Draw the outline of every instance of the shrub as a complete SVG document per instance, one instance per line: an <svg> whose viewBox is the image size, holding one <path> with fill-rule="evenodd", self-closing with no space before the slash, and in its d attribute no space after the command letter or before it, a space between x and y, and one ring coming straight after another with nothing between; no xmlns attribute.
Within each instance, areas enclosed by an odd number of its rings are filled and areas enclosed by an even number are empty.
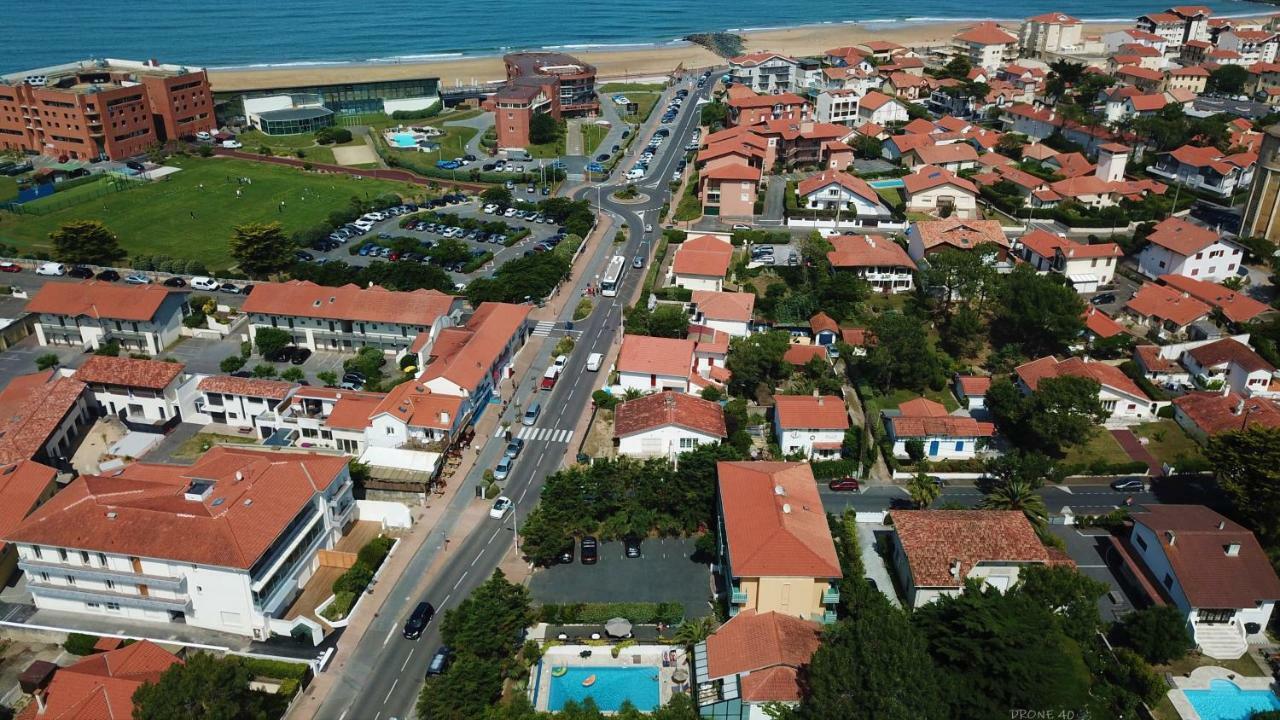
<svg viewBox="0 0 1280 720"><path fill-rule="evenodd" d="M843 477L856 474L861 464L855 459L842 459L840 460L820 461L811 463L811 469L815 478L820 480Z"/></svg>
<svg viewBox="0 0 1280 720"><path fill-rule="evenodd" d="M332 589L335 594L345 591L357 596L363 592L372 580L373 570L367 565L357 562L334 581Z"/></svg>
<svg viewBox="0 0 1280 720"><path fill-rule="evenodd" d="M619 402L619 398L613 394L609 393L602 389L598 389L592 393L592 401L596 406L606 410L613 410Z"/></svg>
<svg viewBox="0 0 1280 720"><path fill-rule="evenodd" d="M305 663L299 663L248 657L240 657L240 662L256 676L278 679L292 679L299 680L305 678L309 671L309 666Z"/></svg>
<svg viewBox="0 0 1280 720"><path fill-rule="evenodd" d="M553 624L600 624L617 617L622 617L636 624L650 624L660 622L675 625L683 621L684 615L683 606L679 603L620 602L610 603L545 604L538 609L538 620Z"/></svg>
<svg viewBox="0 0 1280 720"><path fill-rule="evenodd" d="M356 594L346 590L334 593L334 600L327 606L323 610L322 615L330 621L334 621L342 619L348 615L356 600Z"/></svg>
<svg viewBox="0 0 1280 720"><path fill-rule="evenodd" d="M221 361L219 366L221 371L228 374L239 370L245 365L245 361L243 357L233 355L225 358Z"/></svg>
<svg viewBox="0 0 1280 720"><path fill-rule="evenodd" d="M392 538L381 535L367 542L358 552L358 562L362 563L375 570L381 566L394 543Z"/></svg>
<svg viewBox="0 0 1280 720"><path fill-rule="evenodd" d="M99 639L97 636L79 633L70 633L63 645L64 650L74 655L81 656L93 654L95 645Z"/></svg>
<svg viewBox="0 0 1280 720"><path fill-rule="evenodd" d="M1165 664L1181 658L1192 649L1194 643L1186 626L1186 618L1175 605L1150 607L1128 614L1111 629L1111 640L1117 644L1131 649L1147 661L1154 664Z"/></svg>
<svg viewBox="0 0 1280 720"><path fill-rule="evenodd" d="M255 366L252 371L254 376L260 378L270 378L275 376L277 372L276 368L272 365L266 363L262 363Z"/></svg>
<svg viewBox="0 0 1280 720"><path fill-rule="evenodd" d="M56 353L49 352L38 356L35 361L37 369L43 371L54 367L59 364L59 359Z"/></svg>

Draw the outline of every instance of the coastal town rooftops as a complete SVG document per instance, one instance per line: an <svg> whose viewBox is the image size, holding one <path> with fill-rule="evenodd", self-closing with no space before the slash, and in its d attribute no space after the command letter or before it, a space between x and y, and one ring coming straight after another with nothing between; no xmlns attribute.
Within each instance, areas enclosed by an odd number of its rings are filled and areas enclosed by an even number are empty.
<svg viewBox="0 0 1280 720"><path fill-rule="evenodd" d="M954 218L920 221L916 223L915 227L926 251L942 245L964 250L972 249L987 244L993 244L1002 248L1008 248L1009 244L998 220L970 220Z"/></svg>
<svg viewBox="0 0 1280 720"><path fill-rule="evenodd" d="M198 382L197 389L204 392L282 400L288 396L296 387L293 383L283 381L260 378L243 378L226 375L204 377Z"/></svg>
<svg viewBox="0 0 1280 720"><path fill-rule="evenodd" d="M366 288L351 284L335 287L322 286L308 281L294 280L282 283L262 283L255 286L254 291L244 300L243 312L298 317L311 317L342 320L429 326L442 315L446 315L462 303L460 299L435 290L391 291L376 285Z"/></svg>
<svg viewBox="0 0 1280 720"><path fill-rule="evenodd" d="M708 320L715 320L741 322L748 322L752 319L756 297L754 293L746 292L722 292L697 290L692 293L691 300L701 314Z"/></svg>
<svg viewBox="0 0 1280 720"><path fill-rule="evenodd" d="M801 180L797 187L798 195L807 196L834 184L873 204L880 204L881 200L875 191L865 180L841 171L829 169Z"/></svg>
<svg viewBox="0 0 1280 720"><path fill-rule="evenodd" d="M1125 305L1126 309L1140 316L1155 318L1162 321L1169 321L1180 327L1184 327L1207 315L1212 311L1210 306L1188 295L1167 287L1150 283L1144 283L1130 300Z"/></svg>
<svg viewBox="0 0 1280 720"><path fill-rule="evenodd" d="M1190 605L1196 608L1253 608L1265 603L1280 600L1280 580L1253 533L1231 520L1202 505L1151 504L1130 515L1135 524L1147 527L1155 537Z"/></svg>
<svg viewBox="0 0 1280 720"><path fill-rule="evenodd" d="M7 547L5 539L10 531L17 527L50 488L57 474L55 469L31 460L24 460L0 467L0 553Z"/></svg>
<svg viewBox="0 0 1280 720"><path fill-rule="evenodd" d="M758 65L771 60L780 60L792 63L796 63L795 59L783 54L769 51L764 51L736 56L729 59L730 64L750 67Z"/></svg>
<svg viewBox="0 0 1280 720"><path fill-rule="evenodd" d="M61 376L50 370L14 377L0 392L0 463L9 464L33 458L80 400L87 386L82 381Z"/></svg>
<svg viewBox="0 0 1280 720"><path fill-rule="evenodd" d="M924 165L917 168L915 172L903 178L904 186L908 194L922 192L945 185L951 185L957 188L963 189L975 194L979 191L969 180L960 177L949 170L930 165Z"/></svg>
<svg viewBox="0 0 1280 720"><path fill-rule="evenodd" d="M913 583L918 587L961 588L969 574L980 563L1052 564L1054 559L1039 539L1022 511L972 510L895 510L890 513L893 526L906 556Z"/></svg>
<svg viewBox="0 0 1280 720"><path fill-rule="evenodd" d="M1174 13L1160 12L1162 13L1151 13L1139 16L1139 20L1145 19L1156 25L1169 25L1182 24L1185 20Z"/></svg>
<svg viewBox="0 0 1280 720"><path fill-rule="evenodd" d="M947 144L930 144L915 148L912 151L922 163L929 165L945 165L951 163L973 162L977 160L978 153L971 144L960 142Z"/></svg>
<svg viewBox="0 0 1280 720"><path fill-rule="evenodd" d="M993 22L984 22L973 26L956 35L956 39L972 44L985 45L1000 45L1016 43L1018 39Z"/></svg>
<svg viewBox="0 0 1280 720"><path fill-rule="evenodd" d="M1159 282L1219 309L1228 320L1234 322L1247 322L1272 310L1269 306L1242 293L1229 289L1222 285L1182 275L1168 274L1158 277Z"/></svg>
<svg viewBox="0 0 1280 720"><path fill-rule="evenodd" d="M396 385L382 399L369 417L375 417L386 414L394 417L408 426L446 430L450 429L457 423L464 398L460 396L434 393L420 382L409 381Z"/></svg>
<svg viewBox="0 0 1280 720"><path fill-rule="evenodd" d="M483 301L463 327L447 328L440 333L420 377L423 381L443 377L464 390L470 390L479 386L486 373L491 372L501 353L525 325L532 309L530 305Z"/></svg>
<svg viewBox="0 0 1280 720"><path fill-rule="evenodd" d="M1092 379L1101 385L1114 391L1120 392L1144 401L1149 399L1133 380L1117 367L1101 362L1089 362L1077 357L1072 357L1060 361L1051 355L1017 366L1014 371L1019 380L1028 388L1033 391L1037 390L1041 381L1045 379L1070 376Z"/></svg>
<svg viewBox="0 0 1280 720"><path fill-rule="evenodd" d="M594 75L596 71L595 67L567 54L555 52L518 52L504 55L503 60L510 76L514 70L515 75L524 77L538 76Z"/></svg>
<svg viewBox="0 0 1280 720"><path fill-rule="evenodd" d="M1274 373L1276 369L1249 346L1233 338L1222 338L1222 339L1198 346L1186 351L1202 368L1211 368L1224 365L1233 364L1250 373L1259 372Z"/></svg>
<svg viewBox="0 0 1280 720"><path fill-rule="evenodd" d="M621 403L615 408L614 435L620 438L667 426L677 426L723 439L727 434L723 408L717 403L683 393L673 392L658 392Z"/></svg>
<svg viewBox="0 0 1280 720"><path fill-rule="evenodd" d="M916 265L907 252L896 243L885 237L866 235L841 235L829 237L828 241L834 248L826 254L833 268L878 267L901 267L914 269Z"/></svg>
<svg viewBox="0 0 1280 720"><path fill-rule="evenodd" d="M898 102L896 99L888 95L873 90L866 93L859 101L859 108L864 107L874 111L890 102Z"/></svg>
<svg viewBox="0 0 1280 720"><path fill-rule="evenodd" d="M184 291L157 285L121 285L103 281L89 280L77 283L48 282L42 285L26 306L27 312L114 320L147 321L153 319L166 299L172 294L180 294Z"/></svg>
<svg viewBox="0 0 1280 720"><path fill-rule="evenodd" d="M386 394L343 391L338 394L329 416L325 420L325 425L331 429L342 429L356 431L362 431L369 426L371 418L376 414L378 408L385 398Z"/></svg>
<svg viewBox="0 0 1280 720"><path fill-rule="evenodd" d="M840 578L842 574L820 495L809 464L788 462L721 462L717 464L718 485L729 564L735 577L779 577Z"/></svg>
<svg viewBox="0 0 1280 720"><path fill-rule="evenodd" d="M791 344L787 349L782 358L785 362L797 367L806 365L811 361L815 359L828 360L827 346L817 345Z"/></svg>
<svg viewBox="0 0 1280 720"><path fill-rule="evenodd" d="M617 362L617 371L644 374L683 377L689 377L693 365L694 341L686 339L663 338L626 334L623 338Z"/></svg>
<svg viewBox="0 0 1280 720"><path fill-rule="evenodd" d="M8 537L11 542L96 551L247 570L253 566L307 503L330 486L345 471L348 459L342 456L214 446L191 466L135 463L109 475L82 475L23 521Z"/></svg>
<svg viewBox="0 0 1280 720"><path fill-rule="evenodd" d="M16 716L16 720L105 720L134 717L134 695L142 685L157 683L168 668L182 662L178 657L146 639L103 653L93 654L56 670L39 702L31 702Z"/></svg>
<svg viewBox="0 0 1280 720"><path fill-rule="evenodd" d="M678 275L690 275L724 277L728 269L733 253L731 243L709 235L704 235L684 241L676 251L672 263L672 272Z"/></svg>
<svg viewBox="0 0 1280 720"><path fill-rule="evenodd" d="M848 409L843 398L835 396L787 395L775 395L773 398L775 406L775 421L779 428L787 430L796 429L844 430L850 427Z"/></svg>
<svg viewBox="0 0 1280 720"><path fill-rule="evenodd" d="M137 84L138 78L146 76L165 77L177 77L202 72L202 67L160 63L154 60L140 61L112 58L91 58L61 64L0 75L0 84L32 83L38 77L42 87L61 91L88 94L101 92L105 88L131 87Z"/></svg>
<svg viewBox="0 0 1280 720"><path fill-rule="evenodd" d="M1062 236L1038 228L1019 238L1022 244L1040 256L1051 259L1060 251L1067 260L1123 256L1123 252L1116 243L1104 243L1088 244L1074 242Z"/></svg>
<svg viewBox="0 0 1280 720"><path fill-rule="evenodd" d="M1078 19L1060 12L1050 12L1028 18L1027 21L1045 24L1077 25L1083 22Z"/></svg>
<svg viewBox="0 0 1280 720"><path fill-rule="evenodd" d="M85 383L157 390L162 390L166 388L183 373L185 366L181 363L123 357L92 355L76 371L73 377Z"/></svg>
<svg viewBox="0 0 1280 720"><path fill-rule="evenodd" d="M966 397L984 397L991 386L993 379L989 376L959 375L955 378L960 386L961 390Z"/></svg>
<svg viewBox="0 0 1280 720"><path fill-rule="evenodd" d="M706 639L708 677L714 679L741 674L740 695L744 701L755 703L797 701L802 697L798 678L800 669L808 664L821 643L821 631L816 623L773 611L760 613L753 609L744 609L724 623Z"/></svg>
<svg viewBox="0 0 1280 720"><path fill-rule="evenodd" d="M1271 399L1257 396L1245 398L1234 392L1225 395L1221 392L1191 392L1172 399L1173 406L1207 435L1234 430L1243 430L1255 425L1267 428L1280 428L1280 404Z"/></svg>

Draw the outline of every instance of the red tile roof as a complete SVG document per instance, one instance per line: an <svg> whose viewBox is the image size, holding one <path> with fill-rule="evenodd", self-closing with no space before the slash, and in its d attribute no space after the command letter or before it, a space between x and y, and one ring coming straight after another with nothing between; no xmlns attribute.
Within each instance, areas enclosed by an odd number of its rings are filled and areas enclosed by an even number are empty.
<svg viewBox="0 0 1280 720"><path fill-rule="evenodd" d="M617 362L617 371L644 374L652 374L688 378L692 372L694 348L695 344L692 340L664 338L626 334L623 338Z"/></svg>
<svg viewBox="0 0 1280 720"><path fill-rule="evenodd" d="M965 42L982 45L999 45L1016 43L1018 39L993 22L982 22L956 35L955 38Z"/></svg>
<svg viewBox="0 0 1280 720"><path fill-rule="evenodd" d="M281 400L287 397L296 386L290 382L257 378L241 378L230 376L209 376L200 380L197 387L199 391Z"/></svg>
<svg viewBox="0 0 1280 720"><path fill-rule="evenodd" d="M369 417L375 417L385 414L391 415L408 426L446 430L450 430L458 421L463 401L461 396L434 393L421 382L410 381L397 384L385 396Z"/></svg>
<svg viewBox="0 0 1280 720"><path fill-rule="evenodd" d="M798 701L801 696L796 672L807 665L821 643L821 631L816 623L776 612L759 613L747 608L728 620L707 639L707 674L713 679L745 674L742 680L742 698L753 703Z"/></svg>
<svg viewBox="0 0 1280 720"><path fill-rule="evenodd" d="M1255 425L1268 428L1280 428L1280 404L1268 398L1254 397L1246 399L1235 393L1224 395L1220 392L1193 392L1173 399L1172 404L1208 436L1232 430L1242 430Z"/></svg>
<svg viewBox="0 0 1280 720"><path fill-rule="evenodd" d="M463 327L444 329L439 335L427 358L427 365L422 370L418 380L425 382L437 378L444 378L470 393L481 385L486 375L493 372L501 354L516 335L524 331L532 307L528 305L483 301Z"/></svg>
<svg viewBox="0 0 1280 720"><path fill-rule="evenodd" d="M133 695L144 684L158 682L164 671L182 660L147 639L111 651L88 656L71 665L56 670L46 690L44 711L40 713L37 701L30 702L18 716L17 720L110 720L132 718L134 712Z"/></svg>
<svg viewBox="0 0 1280 720"><path fill-rule="evenodd" d="M1150 317L1162 321L1170 321L1179 327L1184 327L1208 315L1211 310L1210 306L1194 298L1167 287L1146 282L1125 305L1126 309L1142 317Z"/></svg>
<svg viewBox="0 0 1280 720"><path fill-rule="evenodd" d="M1046 24L1078 25L1081 21L1071 16L1058 12L1050 12L1028 18L1026 21Z"/></svg>
<svg viewBox="0 0 1280 720"><path fill-rule="evenodd" d="M50 490L56 476L56 471L52 468L31 460L24 460L13 464L0 466L0 553L8 546L4 539L29 513L35 509L47 490Z"/></svg>
<svg viewBox="0 0 1280 720"><path fill-rule="evenodd" d="M335 429L362 430L369 426L372 417L386 396L381 393L369 393L342 391L325 422L326 427Z"/></svg>
<svg viewBox="0 0 1280 720"><path fill-rule="evenodd" d="M1223 338L1185 351L1190 356L1203 368L1210 368L1222 365L1234 364L1249 373L1262 371L1273 374L1276 369L1249 346L1233 338Z"/></svg>
<svg viewBox="0 0 1280 720"><path fill-rule="evenodd" d="M871 110L876 110L890 102L900 102L888 95L873 90L866 93L859 101L859 108L865 107Z"/></svg>
<svg viewBox="0 0 1280 720"><path fill-rule="evenodd" d="M699 175L703 181L758 181L761 177L761 169L753 166L740 164L724 164L706 170Z"/></svg>
<svg viewBox="0 0 1280 720"><path fill-rule="evenodd" d="M672 272L678 275L691 275L717 277L723 278L728 270L733 251L730 243L709 235L704 235L684 241L676 251L672 263Z"/></svg>
<svg viewBox="0 0 1280 720"><path fill-rule="evenodd" d="M970 397L980 397L985 396L992 383L992 378L987 376L958 375L957 379L965 396Z"/></svg>
<svg viewBox="0 0 1280 720"><path fill-rule="evenodd" d="M1192 608L1231 608L1252 609L1264 603L1280 600L1280 582L1266 554L1252 533L1240 525L1201 505L1152 504L1130 515L1133 521L1151 530ZM1226 548L1238 545L1238 554L1229 557Z"/></svg>
<svg viewBox="0 0 1280 720"><path fill-rule="evenodd" d="M353 284L336 287L323 286L307 281L292 280L284 283L262 283L255 286L253 292L244 301L243 312L274 315L429 326L438 318L461 304L461 299L435 290L393 291L377 286L362 288Z"/></svg>
<svg viewBox="0 0 1280 720"><path fill-rule="evenodd" d="M775 411L775 422L780 429L793 429L844 430L850 427L848 410L842 397L834 396L788 395L774 395Z"/></svg>
<svg viewBox="0 0 1280 720"><path fill-rule="evenodd" d="M691 300L701 314L710 320L748 322L752 319L756 297L754 293L746 292L724 292L696 290L692 292Z"/></svg>
<svg viewBox="0 0 1280 720"><path fill-rule="evenodd" d="M90 280L77 283L52 282L44 284L26 306L28 312L112 320L149 321L153 319L163 303L170 295L184 292L156 285L120 285L102 281Z"/></svg>
<svg viewBox="0 0 1280 720"><path fill-rule="evenodd" d="M896 243L888 238L868 235L841 235L828 238L833 248L827 255L829 261L834 268L883 267L903 267L915 270L916 265L907 252Z"/></svg>
<svg viewBox="0 0 1280 720"><path fill-rule="evenodd" d="M829 169L820 173L812 175L800 181L797 187L797 191L800 196L807 196L814 192L821 190L833 184L837 185L873 204L881 204L881 200L876 192L866 181L841 171Z"/></svg>
<svg viewBox="0 0 1280 720"><path fill-rule="evenodd" d="M741 55L728 59L731 64L746 66L754 66L775 58L794 63L794 59L782 54L773 52L765 51Z"/></svg>
<svg viewBox="0 0 1280 720"><path fill-rule="evenodd" d="M155 390L162 390L182 374L185 366L181 363L123 357L92 355L85 362L73 375L76 379L86 383L122 386Z"/></svg>
<svg viewBox="0 0 1280 720"><path fill-rule="evenodd" d="M957 143L928 145L911 150L924 165L945 165L951 163L977 162L978 154L971 144L961 142Z"/></svg>
<svg viewBox="0 0 1280 720"><path fill-rule="evenodd" d="M741 96L728 99L728 106L742 108L749 108L772 107L776 105L805 105L807 102L805 98L793 93L780 93L782 94Z"/></svg>
<svg viewBox="0 0 1280 720"><path fill-rule="evenodd" d="M971 417L949 415L941 404L924 398L917 398L901 404L898 409L899 415L885 415L895 436L905 438L930 437L992 437L995 432L994 424L987 422L980 422Z"/></svg>
<svg viewBox="0 0 1280 720"><path fill-rule="evenodd" d="M978 190L969 180L962 178L948 170L930 165L924 165L917 168L915 172L902 178L908 195L921 192L944 185L950 185L976 195Z"/></svg>
<svg viewBox="0 0 1280 720"><path fill-rule="evenodd" d="M730 566L735 577L779 577L840 578L842 574L820 495L809 465L805 463L763 462L721 462L717 464L718 482L726 544L730 558Z"/></svg>
<svg viewBox="0 0 1280 720"><path fill-rule="evenodd" d="M1104 312L1093 306L1088 306L1084 312L1084 317L1086 329L1098 338L1109 338L1126 332L1124 327Z"/></svg>
<svg viewBox="0 0 1280 720"><path fill-rule="evenodd" d="M1221 310L1226 318L1234 322L1247 322L1264 313L1271 311L1270 307L1242 293L1231 290L1222 285L1181 275L1166 274L1159 277L1159 281L1179 292L1184 292L1195 298Z"/></svg>
<svg viewBox="0 0 1280 720"><path fill-rule="evenodd" d="M1061 174L1069 178L1094 172L1096 166L1091 163L1079 152L1060 153L1049 159L1048 164L1057 166L1061 170Z"/></svg>
<svg viewBox="0 0 1280 720"><path fill-rule="evenodd" d="M1217 242L1219 238L1218 233L1212 229L1196 225L1177 217L1169 217L1157 223L1148 238L1150 242L1169 249L1181 255L1187 256L1192 255Z"/></svg>
<svg viewBox="0 0 1280 720"><path fill-rule="evenodd" d="M836 321L823 311L819 311L809 318L809 329L815 334L824 331L834 332L838 331L839 327Z"/></svg>
<svg viewBox="0 0 1280 720"><path fill-rule="evenodd" d="M940 220L919 221L915 225L926 251L938 246L944 245L964 250L973 249L983 244L993 243L1002 248L1008 248L1009 244L999 222L995 220L969 220L954 218Z"/></svg>
<svg viewBox="0 0 1280 720"><path fill-rule="evenodd" d="M891 521L905 553L915 587L952 588L962 587L966 577L979 563L1051 564L1051 557L1022 511L964 510L935 510L913 511L895 510L890 513ZM954 563L959 563L958 573L951 574Z"/></svg>
<svg viewBox="0 0 1280 720"><path fill-rule="evenodd" d="M215 446L191 466L135 463L111 475L81 476L33 513L8 535L8 541L96 551L247 570L262 556L304 506L329 487L346 469L348 457ZM184 496L195 481L213 484L202 500L187 500Z"/></svg>
<svg viewBox="0 0 1280 720"><path fill-rule="evenodd" d="M676 426L719 438L727 437L723 407L718 403L683 393L666 391L655 393L619 404L615 409L614 424L614 436L620 438L668 426Z"/></svg>
<svg viewBox="0 0 1280 720"><path fill-rule="evenodd" d="M1089 378L1114 391L1119 391L1144 401L1148 399L1145 393L1126 375L1117 367L1100 362L1087 362L1081 358L1073 357L1060 361L1050 355L1015 367L1015 373L1025 386L1034 391L1042 379L1069 376Z"/></svg>
<svg viewBox="0 0 1280 720"><path fill-rule="evenodd" d="M79 380L59 376L52 370L15 377L0 392L0 463L9 464L31 459L41 453L45 445L80 401L88 386Z"/></svg>
<svg viewBox="0 0 1280 720"><path fill-rule="evenodd" d="M788 348L783 357L784 361L794 366L803 366L813 359L818 358L825 360L829 359L826 346L818 345L810 345L792 344Z"/></svg>

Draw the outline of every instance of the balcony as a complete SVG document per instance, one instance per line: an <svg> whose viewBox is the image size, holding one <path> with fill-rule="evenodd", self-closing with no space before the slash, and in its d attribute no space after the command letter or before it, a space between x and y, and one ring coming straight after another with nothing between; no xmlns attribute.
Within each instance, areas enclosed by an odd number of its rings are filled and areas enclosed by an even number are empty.
<svg viewBox="0 0 1280 720"><path fill-rule="evenodd" d="M186 592L186 577L158 576L84 565L70 565L25 559L19 561L18 567L31 577L37 577L42 572L72 576L76 578L132 584L142 584L155 589L177 592Z"/></svg>
<svg viewBox="0 0 1280 720"><path fill-rule="evenodd" d="M190 598L165 598L112 592L110 591L85 589L73 586L55 585L33 582L28 585L33 595L81 602L116 603L123 607L128 607L152 610L179 611L188 612L191 608Z"/></svg>
<svg viewBox="0 0 1280 720"><path fill-rule="evenodd" d="M731 604L741 605L748 603L748 596L745 590L735 589L730 592L730 600Z"/></svg>
<svg viewBox="0 0 1280 720"><path fill-rule="evenodd" d="M824 624L834 624L837 619L837 614L833 611L827 611L823 613L821 621Z"/></svg>
<svg viewBox="0 0 1280 720"><path fill-rule="evenodd" d="M831 587L824 589L822 596L822 605L828 605L840 603L840 593L838 589L834 587Z"/></svg>

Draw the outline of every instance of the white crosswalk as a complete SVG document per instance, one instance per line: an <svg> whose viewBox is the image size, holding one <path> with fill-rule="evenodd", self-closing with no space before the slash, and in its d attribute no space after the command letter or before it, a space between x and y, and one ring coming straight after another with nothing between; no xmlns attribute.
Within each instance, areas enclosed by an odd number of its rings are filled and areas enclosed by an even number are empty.
<svg viewBox="0 0 1280 720"><path fill-rule="evenodd" d="M528 441L541 441L561 443L567 443L571 441L576 431L564 429L529 427L522 427L515 437Z"/></svg>
<svg viewBox="0 0 1280 720"><path fill-rule="evenodd" d="M533 336L547 337L551 334L555 327L555 322L551 321L539 321L536 325L532 333Z"/></svg>

